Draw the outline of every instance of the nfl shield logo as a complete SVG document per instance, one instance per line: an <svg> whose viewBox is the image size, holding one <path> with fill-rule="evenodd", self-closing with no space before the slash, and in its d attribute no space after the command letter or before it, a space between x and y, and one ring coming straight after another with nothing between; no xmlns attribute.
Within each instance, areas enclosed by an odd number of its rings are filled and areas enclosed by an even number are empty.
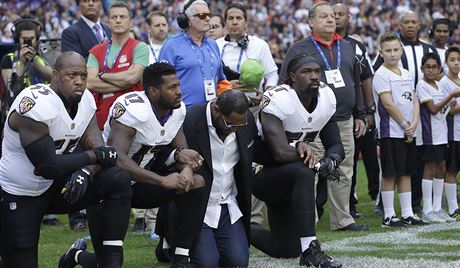
<svg viewBox="0 0 460 268"><path fill-rule="evenodd" d="M309 117L307 121L309 123L313 122L312 121L312 117Z"/></svg>
<svg viewBox="0 0 460 268"><path fill-rule="evenodd" d="M119 62L121 63L125 63L127 61L127 57L124 53L124 55L121 55Z"/></svg>
<svg viewBox="0 0 460 268"><path fill-rule="evenodd" d="M165 135L165 131L163 128L160 133L161 136L164 136Z"/></svg>
<svg viewBox="0 0 460 268"><path fill-rule="evenodd" d="M11 202L9 205L10 210L16 210L17 206L16 202Z"/></svg>

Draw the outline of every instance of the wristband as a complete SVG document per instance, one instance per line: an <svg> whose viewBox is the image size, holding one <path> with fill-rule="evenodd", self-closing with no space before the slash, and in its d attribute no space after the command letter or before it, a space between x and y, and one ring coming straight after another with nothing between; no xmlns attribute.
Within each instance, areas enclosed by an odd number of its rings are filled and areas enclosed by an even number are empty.
<svg viewBox="0 0 460 268"><path fill-rule="evenodd" d="M374 103L373 105L372 105L368 107L366 107L366 114L369 115L373 115L376 111L376 107Z"/></svg>
<svg viewBox="0 0 460 268"><path fill-rule="evenodd" d="M405 129L408 125L409 127L409 123L408 122L404 120L404 121L399 124L401 128Z"/></svg>
<svg viewBox="0 0 460 268"><path fill-rule="evenodd" d="M178 162L178 156L180 152L185 148L181 147L179 148L177 148L174 153L174 161L177 162Z"/></svg>

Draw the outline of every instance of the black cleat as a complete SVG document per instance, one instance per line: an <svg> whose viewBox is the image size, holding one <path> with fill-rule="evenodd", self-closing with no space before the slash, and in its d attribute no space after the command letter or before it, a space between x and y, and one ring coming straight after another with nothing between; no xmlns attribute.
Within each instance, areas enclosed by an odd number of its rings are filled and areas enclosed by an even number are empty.
<svg viewBox="0 0 460 268"><path fill-rule="evenodd" d="M188 256L180 256L178 259L176 254L173 259L173 261L171 265L171 268L191 268L195 267L191 264L190 259Z"/></svg>
<svg viewBox="0 0 460 268"><path fill-rule="evenodd" d="M60 258L58 267L61 268L72 268L76 266L77 264L75 261L75 254L80 250L84 251L87 247L87 245L84 239L78 239L73 243L67 251L67 252L63 254Z"/></svg>
<svg viewBox="0 0 460 268"><path fill-rule="evenodd" d="M308 249L307 249L300 255L299 264L301 266L305 266L309 267L311 266L325 268L341 268L342 264L336 261L322 251L321 252L320 242L317 240L313 240L310 244Z"/></svg>

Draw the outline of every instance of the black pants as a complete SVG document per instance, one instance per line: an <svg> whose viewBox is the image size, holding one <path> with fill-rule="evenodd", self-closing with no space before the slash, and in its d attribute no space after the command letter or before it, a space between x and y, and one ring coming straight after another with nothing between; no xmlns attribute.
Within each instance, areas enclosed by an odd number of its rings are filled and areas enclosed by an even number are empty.
<svg viewBox="0 0 460 268"><path fill-rule="evenodd" d="M39 196L17 196L1 191L2 199L0 203L1 231L2 260L5 267L38 267L38 244L40 232L40 227L43 216L48 213L64 214L88 208L88 220L93 246L97 255L99 267L121 267L123 262L123 251L121 246L105 245L104 241L123 241L129 224L131 196L130 178L127 174L116 167L111 167L103 170L96 175L93 182L89 184L85 195L77 204L72 205L64 199L61 190L66 183L66 179L56 180L46 192ZM95 206L98 213L92 213Z"/></svg>
<svg viewBox="0 0 460 268"><path fill-rule="evenodd" d="M168 237L168 243L171 242L171 245L187 249L191 248L193 239L197 239L201 229L202 221L196 208L205 203L204 188L195 189L183 194L177 194L175 190L169 190L156 185L143 183L137 183L132 186L133 193L132 202L132 208L148 209L150 208L161 207L161 212L158 216L157 227L167 231L159 233ZM169 202L174 200L174 202Z"/></svg>
<svg viewBox="0 0 460 268"><path fill-rule="evenodd" d="M373 201L376 199L379 191L379 183L380 169L378 161L377 152L377 145L375 139L375 129L370 129L365 135L355 140L355 150L352 183L350 195L350 210L355 210L358 202L355 196L356 181L357 169L357 162L359 157L359 153L361 152L363 161L367 176L368 180L368 193Z"/></svg>
<svg viewBox="0 0 460 268"><path fill-rule="evenodd" d="M412 208L417 208L415 207L421 208L422 193L421 183L422 185L423 173L424 169L423 152L423 146L416 146L417 152L416 150L417 158L416 156L415 170L414 174L411 177L411 181L412 203Z"/></svg>
<svg viewBox="0 0 460 268"><path fill-rule="evenodd" d="M267 207L270 230L266 230L259 227L251 228L250 240L252 245L270 256L280 258L290 258L297 257L301 254L300 237L316 236L315 225L315 207L314 184L315 175L313 171L307 167L304 163L300 161L276 166L264 166L260 172L256 175L253 185L253 194L258 198L266 203Z"/></svg>

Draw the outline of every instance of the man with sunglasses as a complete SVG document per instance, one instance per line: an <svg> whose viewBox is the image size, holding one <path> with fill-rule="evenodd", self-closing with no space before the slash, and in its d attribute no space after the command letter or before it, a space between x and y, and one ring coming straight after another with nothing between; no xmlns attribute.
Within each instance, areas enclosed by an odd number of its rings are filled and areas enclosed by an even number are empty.
<svg viewBox="0 0 460 268"><path fill-rule="evenodd" d="M180 80L183 94L183 101L187 106L204 103L216 97L217 95L217 87L220 82L227 79L223 72L222 63L220 56L218 47L215 41L205 36L206 32L210 30L210 18L211 14L207 4L204 0L190 0L185 2L184 9L178 16L178 24L185 31L180 34L166 41L160 53L159 60L166 60L175 67Z"/></svg>
<svg viewBox="0 0 460 268"><path fill-rule="evenodd" d="M319 60L314 57L303 54L299 54L292 57L287 64L286 74L287 78L284 84L273 88L265 92L261 104L261 110L258 121L259 134L263 137L272 157L271 164L265 163L262 169L256 174L253 184L253 195L265 202L267 207L270 230L251 225L251 244L263 252L273 257L280 258L294 258L300 256L299 265L304 266L325 267L341 267L341 264L322 252L319 242L316 237L315 222L315 170L318 174L320 180L339 181L338 167L345 155L338 128L334 118L334 114L336 110L336 99L333 91L328 85L320 81L321 69ZM325 153L318 162L309 143L313 142L318 135L325 148Z"/></svg>
<svg viewBox="0 0 460 268"><path fill-rule="evenodd" d="M247 267L249 259L249 245L248 241L251 203L251 188L253 155L261 148L253 115L249 111L249 103L244 93L238 90L226 90L217 99L213 99L209 103L190 107L187 112L183 127L189 148L198 152L204 159L203 163L198 172L205 180L205 193L207 202L200 205L197 212L203 221L201 231L194 250L191 255L191 262L197 267Z"/></svg>

